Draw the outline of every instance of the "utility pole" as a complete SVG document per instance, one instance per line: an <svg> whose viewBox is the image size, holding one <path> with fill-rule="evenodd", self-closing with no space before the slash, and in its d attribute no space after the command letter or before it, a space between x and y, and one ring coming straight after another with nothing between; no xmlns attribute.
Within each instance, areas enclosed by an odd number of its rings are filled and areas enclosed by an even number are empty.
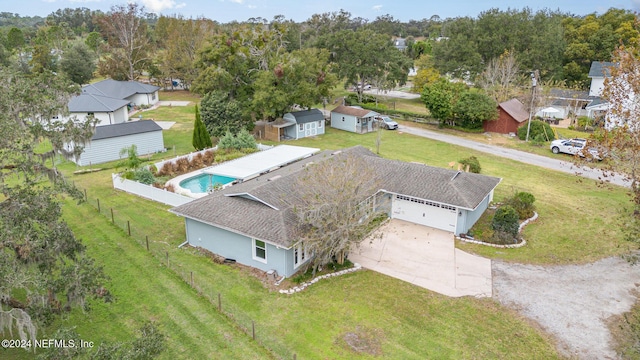
<svg viewBox="0 0 640 360"><path fill-rule="evenodd" d="M537 79L536 76L537 70L531 73L532 87L532 94L529 117L527 128L526 140L524 141L529 142L530 127L532 116L534 106L535 92L537 83Z"/></svg>

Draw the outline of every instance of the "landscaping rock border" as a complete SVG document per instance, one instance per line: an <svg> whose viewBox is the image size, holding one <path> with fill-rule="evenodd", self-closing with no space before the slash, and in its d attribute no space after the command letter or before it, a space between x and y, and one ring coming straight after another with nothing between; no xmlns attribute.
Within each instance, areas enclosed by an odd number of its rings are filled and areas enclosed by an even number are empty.
<svg viewBox="0 0 640 360"><path fill-rule="evenodd" d="M455 239L465 242L470 243L487 246L498 248L519 248L524 246L527 244L526 240L521 238L521 242L514 244L500 245L502 244L494 244L482 241L475 240L471 238L463 238L456 236ZM534 221L538 219L538 213L534 211L534 215L532 217L525 220L519 225L518 233L520 233L525 226Z"/></svg>
<svg viewBox="0 0 640 360"><path fill-rule="evenodd" d="M316 277L309 281L289 289L282 289L278 291L282 294L286 294L290 295L302 291L309 286L317 282L322 279L343 275L349 273L354 272L361 269L363 267L358 263L354 263L354 265L352 268L341 270L337 272L331 273Z"/></svg>

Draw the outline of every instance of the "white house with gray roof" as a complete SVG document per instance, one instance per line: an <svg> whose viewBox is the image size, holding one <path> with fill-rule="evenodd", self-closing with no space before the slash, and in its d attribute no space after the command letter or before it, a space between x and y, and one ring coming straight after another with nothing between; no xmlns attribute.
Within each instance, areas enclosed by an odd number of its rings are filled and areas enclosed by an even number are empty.
<svg viewBox="0 0 640 360"><path fill-rule="evenodd" d="M97 126L116 124L125 122L129 120L128 111L129 100L125 100L87 93L84 92L79 95L72 98L68 104L68 109L71 116L75 116L79 121L83 121L90 115L94 116L98 121Z"/></svg>
<svg viewBox="0 0 640 360"><path fill-rule="evenodd" d="M306 165L333 157L346 156L350 154L363 158L379 177L381 188L375 195L374 203L391 217L441 229L456 234L466 233L480 217L492 200L494 190L501 180L494 177L381 158L361 146L357 146L338 152L325 151L269 173L213 193L205 197L171 209L173 213L185 218L186 236L188 243L193 246L201 247L221 256L265 271L274 270L280 275L291 276L310 259L303 245L295 236L298 219L295 211L297 204L295 189Z"/></svg>
<svg viewBox="0 0 640 360"><path fill-rule="evenodd" d="M86 93L103 96L117 99L126 100L131 104L136 106L145 105L154 105L159 101L158 92L160 88L156 86L135 81L119 81L111 79L106 79L96 83L87 85L83 87L83 93Z"/></svg>

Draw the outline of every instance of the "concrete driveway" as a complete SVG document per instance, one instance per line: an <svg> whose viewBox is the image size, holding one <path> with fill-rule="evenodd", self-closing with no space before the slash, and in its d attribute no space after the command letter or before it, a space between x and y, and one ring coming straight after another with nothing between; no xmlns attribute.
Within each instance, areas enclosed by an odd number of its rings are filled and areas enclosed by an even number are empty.
<svg viewBox="0 0 640 360"><path fill-rule="evenodd" d="M392 219L384 225L369 239L362 242L359 247L351 250L349 257L350 261L359 263L365 268L391 276L448 296L457 297L463 296L492 297L492 283L491 260L467 253L455 248L453 235L448 232L396 219Z"/></svg>

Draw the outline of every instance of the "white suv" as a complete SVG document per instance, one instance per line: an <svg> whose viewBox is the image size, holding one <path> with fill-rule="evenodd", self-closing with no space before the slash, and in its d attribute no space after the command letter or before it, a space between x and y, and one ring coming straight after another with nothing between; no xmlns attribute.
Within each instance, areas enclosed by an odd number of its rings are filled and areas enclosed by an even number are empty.
<svg viewBox="0 0 640 360"><path fill-rule="evenodd" d="M585 153L583 151L587 144L587 139L574 138L576 139L567 139L555 140L551 142L550 149L554 154L563 153L585 157ZM589 151L590 156L598 160L601 160L601 156L597 150L591 148L587 148L588 153Z"/></svg>

